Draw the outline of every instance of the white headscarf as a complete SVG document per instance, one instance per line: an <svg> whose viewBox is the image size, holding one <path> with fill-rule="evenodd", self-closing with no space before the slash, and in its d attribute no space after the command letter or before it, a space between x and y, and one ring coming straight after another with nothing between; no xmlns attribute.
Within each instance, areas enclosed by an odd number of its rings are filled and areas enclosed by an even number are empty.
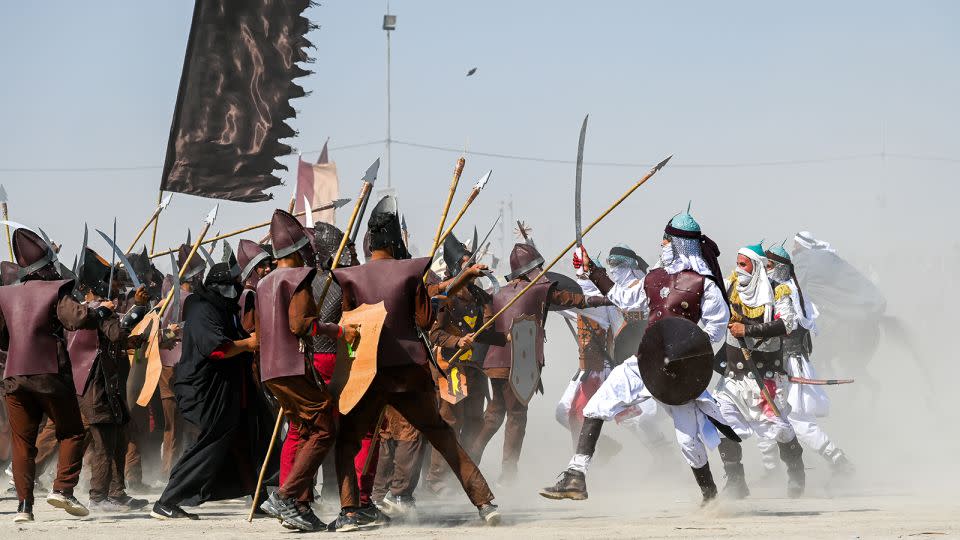
<svg viewBox="0 0 960 540"><path fill-rule="evenodd" d="M662 247L661 257L655 267L661 267L669 274L675 274L685 270L692 270L704 276L712 276L711 270L700 254L700 240L672 236L668 236L670 242Z"/></svg>
<svg viewBox="0 0 960 540"><path fill-rule="evenodd" d="M794 242L799 245L807 249L828 251L832 253L836 253L836 250L832 248L828 242L818 240L808 231L800 231L795 235Z"/></svg>
<svg viewBox="0 0 960 540"><path fill-rule="evenodd" d="M766 258L760 256L752 250L747 248L741 248L737 254L747 256L753 263L753 269L751 273L751 278L746 285L742 285L737 280L736 289L742 303L749 307L765 306L765 320L769 321L774 301L774 295L765 266Z"/></svg>
<svg viewBox="0 0 960 540"><path fill-rule="evenodd" d="M797 292L798 286L791 276L789 266L779 262L773 261L774 267L773 271L769 272L768 276L774 280L789 286L793 294L790 295L793 303L794 310L799 324L804 328L816 335L817 331L815 319L819 316L819 312L815 305L806 298L804 298L804 306L802 310L800 296Z"/></svg>

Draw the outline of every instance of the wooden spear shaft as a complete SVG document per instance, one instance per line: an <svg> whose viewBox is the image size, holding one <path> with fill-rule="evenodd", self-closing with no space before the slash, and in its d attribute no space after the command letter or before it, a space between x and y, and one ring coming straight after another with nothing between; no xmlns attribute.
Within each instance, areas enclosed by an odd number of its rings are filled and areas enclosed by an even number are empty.
<svg viewBox="0 0 960 540"><path fill-rule="evenodd" d="M444 228L445 221L465 165L465 158L461 156L458 160L445 204L442 211L429 256L431 261L438 250L440 243L440 238Z"/></svg>
<svg viewBox="0 0 960 540"><path fill-rule="evenodd" d="M251 225L228 233L218 235L204 240L202 244L207 244L211 243L270 225L271 221ZM150 255L151 259L163 256L178 251L175 249L169 249L164 251L154 253ZM313 210L315 212L317 212L336 207L332 203ZM294 217L300 217L306 214L306 210L293 214Z"/></svg>
<svg viewBox="0 0 960 540"><path fill-rule="evenodd" d="M257 486L252 496L252 502L248 517L248 522L252 522L257 505L263 481L275 444L284 413L284 409L280 406L271 439L258 476ZM350 239L347 233L344 233L331 265L330 273L327 277L317 303L318 309L323 303L331 285L333 277L333 270L337 268L342 255ZM351 231L357 217L363 202L369 195L373 185L368 182L364 182L361 189L360 195L356 203L345 231Z"/></svg>
<svg viewBox="0 0 960 540"><path fill-rule="evenodd" d="M480 188L474 188L466 201L446 231L442 234L438 240L437 245L441 245L452 232L463 216L474 200L476 199L480 192ZM476 247L472 248L476 250Z"/></svg>
<svg viewBox="0 0 960 540"><path fill-rule="evenodd" d="M152 232L151 234L150 255L154 254L159 218L159 213L154 220ZM158 198L157 202L158 206L162 203L162 198L163 192L159 190L158 194Z"/></svg>
<svg viewBox="0 0 960 540"><path fill-rule="evenodd" d="M541 271L539 275L526 286L515 296L500 310L489 319L478 329L473 334L478 335L488 328L522 296L534 285L564 256L577 244L576 238ZM586 235L597 224L602 220L656 173L659 169L663 167L670 158L669 157L648 172L598 217L583 230L581 237ZM450 357L455 359L460 357L466 350L460 349Z"/></svg>
<svg viewBox="0 0 960 540"><path fill-rule="evenodd" d="M142 226L128 248L124 253L131 253L135 247L137 243L141 238L149 226L154 223L158 220L161 209L158 207L151 216L149 220Z"/></svg>

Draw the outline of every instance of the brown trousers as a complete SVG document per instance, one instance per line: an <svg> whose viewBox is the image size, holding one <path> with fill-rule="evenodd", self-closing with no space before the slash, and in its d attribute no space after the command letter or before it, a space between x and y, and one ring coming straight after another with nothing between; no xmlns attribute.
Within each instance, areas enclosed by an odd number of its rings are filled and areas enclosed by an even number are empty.
<svg viewBox="0 0 960 540"><path fill-rule="evenodd" d="M174 391L172 386L174 367L162 366L159 386L164 420L163 441L161 453L161 463L160 476L165 479L169 478L171 469L183 452L185 424L177 408Z"/></svg>
<svg viewBox="0 0 960 540"><path fill-rule="evenodd" d="M478 507L494 499L493 495L478 468L459 444L452 428L440 416L437 403L437 394L432 378L426 368L416 365L380 368L364 396L350 412L342 417L336 453L337 459L336 463L342 508L353 508L359 505L358 485L353 460L361 445L362 438L373 426L384 406L391 405L439 451L455 474L472 503Z"/></svg>
<svg viewBox="0 0 960 540"><path fill-rule="evenodd" d="M470 446L471 454L479 461L486 446L506 419L501 476L510 477L516 474L526 428L528 407L517 398L509 384L508 378L490 378L492 392L491 401L484 413L483 424L475 440Z"/></svg>
<svg viewBox="0 0 960 540"><path fill-rule="evenodd" d="M148 408L133 404L130 408L130 421L124 428L126 432L126 441L125 464L124 470L126 483L131 484L143 484L143 456L147 437L150 427L150 412Z"/></svg>
<svg viewBox="0 0 960 540"><path fill-rule="evenodd" d="M36 473L37 440L40 423L45 413L54 424L56 437L60 444L56 479L52 488L71 496L78 481L82 466L84 431L76 395L60 395L38 394L23 389L6 395L5 399L13 436L13 459L14 481L19 500L33 502L33 489Z"/></svg>
<svg viewBox="0 0 960 540"><path fill-rule="evenodd" d="M485 397L486 393L484 389L488 383L485 375L477 370L468 370L468 396L455 405L443 400L439 400L439 411L441 416L453 429L457 435L462 446L469 449L483 425ZM426 478L427 486L434 491L440 490L448 478L451 471L444 461L443 456L434 448L431 454L428 472ZM472 459L479 462L479 456L471 454Z"/></svg>
<svg viewBox="0 0 960 540"><path fill-rule="evenodd" d="M375 501L380 501L388 493L395 496L411 497L419 482L425 451L425 443L422 436L411 441L387 439L381 441L378 466L371 497Z"/></svg>
<svg viewBox="0 0 960 540"><path fill-rule="evenodd" d="M89 500L94 501L101 501L108 497L121 498L126 495L125 491L124 470L125 466L126 444L125 426L114 424L93 424L88 427L89 439L89 451L87 455L87 464L90 470L90 479Z"/></svg>
<svg viewBox="0 0 960 540"><path fill-rule="evenodd" d="M294 461L278 493L283 498L293 498L304 501L310 500L318 470L335 442L335 424L334 420L335 408L332 395L306 375L299 375L266 380L266 385L283 408L288 420L297 426L300 439ZM349 468L353 470L352 460Z"/></svg>

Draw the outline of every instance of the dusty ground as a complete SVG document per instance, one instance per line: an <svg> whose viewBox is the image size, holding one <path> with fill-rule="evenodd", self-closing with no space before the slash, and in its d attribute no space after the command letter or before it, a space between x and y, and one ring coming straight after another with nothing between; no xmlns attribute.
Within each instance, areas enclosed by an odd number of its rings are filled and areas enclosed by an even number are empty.
<svg viewBox="0 0 960 540"><path fill-rule="evenodd" d="M586 502L551 502L534 495L509 497L500 500L505 516L503 526L494 529L481 526L473 509L462 502L443 509L435 501L420 501L421 521L416 525L399 525L375 531L357 533L352 536L373 537L438 538L456 535L460 538L691 538L755 537L800 538L893 538L960 537L960 503L953 497L920 496L893 492L881 495L846 495L830 497L817 493L796 501L778 497L774 487L759 487L748 501L720 502L700 510L692 492L677 489L666 492L642 491L632 495L596 495ZM270 519L259 519L250 524L245 521L245 505L239 501L204 505L199 511L202 521L160 522L145 515L95 516L81 519L71 518L38 500L36 523L16 526L12 522L13 500L0 501L0 536L7 538L144 538L164 536L182 538L231 538L252 535L262 538L289 538L292 534Z"/></svg>

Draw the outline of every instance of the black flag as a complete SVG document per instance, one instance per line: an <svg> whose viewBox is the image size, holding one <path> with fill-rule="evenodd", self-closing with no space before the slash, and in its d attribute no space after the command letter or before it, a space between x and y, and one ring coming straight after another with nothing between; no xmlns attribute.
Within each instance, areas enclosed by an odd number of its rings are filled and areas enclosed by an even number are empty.
<svg viewBox="0 0 960 540"><path fill-rule="evenodd" d="M304 49L313 46L305 36L313 26L301 14L311 4L310 0L196 0L160 187L161 191L185 193L198 196L247 202L265 201L273 197L263 191L282 183L272 171L285 168L275 158L291 153L291 147L278 141L296 133L285 121L296 116L289 99L305 96L305 91L293 80L311 73L296 64L310 60Z"/></svg>

